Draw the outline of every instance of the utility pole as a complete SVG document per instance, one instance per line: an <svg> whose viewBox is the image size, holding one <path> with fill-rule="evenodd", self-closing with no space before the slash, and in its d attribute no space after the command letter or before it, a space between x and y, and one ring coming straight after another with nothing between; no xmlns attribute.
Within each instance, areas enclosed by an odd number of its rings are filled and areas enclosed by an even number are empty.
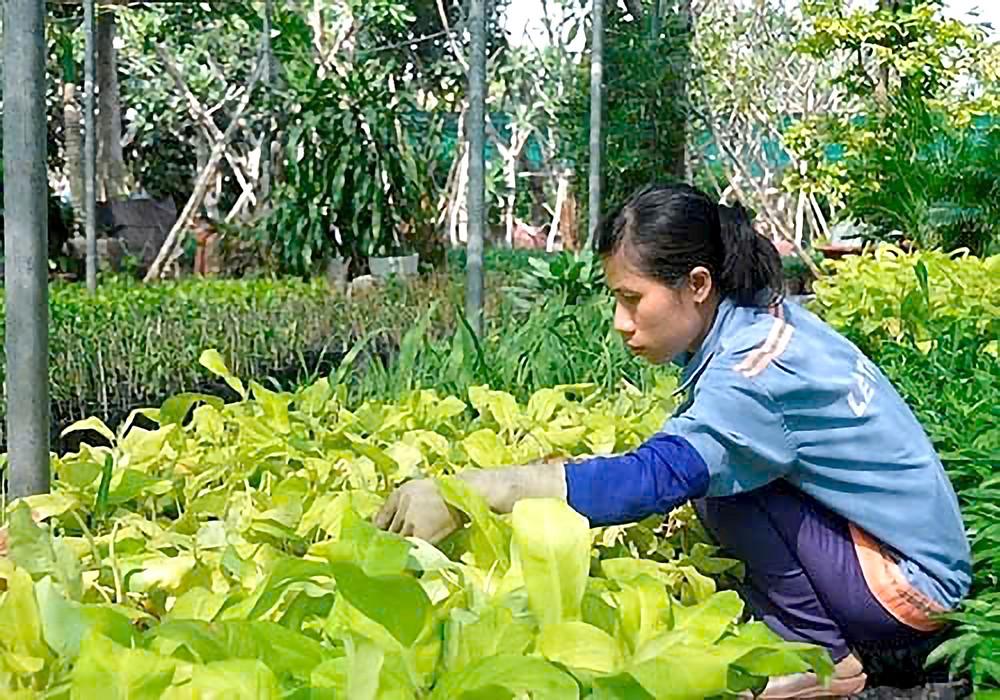
<svg viewBox="0 0 1000 700"><path fill-rule="evenodd" d="M6 0L3 49L4 63L3 165L4 169L6 358L8 463L8 492L11 499L49 491L49 434L47 254L47 171L45 87L46 46L44 30L45 0Z"/></svg>
<svg viewBox="0 0 1000 700"><path fill-rule="evenodd" d="M468 18L470 35L469 78L468 90L469 106L466 122L469 156L468 189L467 197L468 227L465 302L466 317L478 337L483 334L483 291L484 285L483 252L486 222L485 209L485 110L486 54L485 40L486 28L484 0L471 0Z"/></svg>
<svg viewBox="0 0 1000 700"><path fill-rule="evenodd" d="M86 282L88 291L92 294L96 293L97 285L96 199L96 153L95 102L96 51L95 34L95 0L84 0L84 23L85 45L84 70L85 78L84 113L84 186L83 191L85 215L86 261Z"/></svg>
<svg viewBox="0 0 1000 700"><path fill-rule="evenodd" d="M605 0L593 0L592 13L591 76L589 195L588 231L586 249L592 249L601 217L602 201L602 157L603 77Z"/></svg>

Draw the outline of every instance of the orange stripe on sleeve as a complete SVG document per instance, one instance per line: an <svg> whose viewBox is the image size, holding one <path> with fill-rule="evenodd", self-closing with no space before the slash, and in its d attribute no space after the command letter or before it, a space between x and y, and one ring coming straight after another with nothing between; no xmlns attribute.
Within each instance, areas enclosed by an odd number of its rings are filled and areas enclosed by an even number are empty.
<svg viewBox="0 0 1000 700"><path fill-rule="evenodd" d="M775 314L775 319L767 338L760 347L752 351L739 363L733 369L749 378L756 376L762 372L771 362L785 352L794 332L794 327L782 320L783 314Z"/></svg>

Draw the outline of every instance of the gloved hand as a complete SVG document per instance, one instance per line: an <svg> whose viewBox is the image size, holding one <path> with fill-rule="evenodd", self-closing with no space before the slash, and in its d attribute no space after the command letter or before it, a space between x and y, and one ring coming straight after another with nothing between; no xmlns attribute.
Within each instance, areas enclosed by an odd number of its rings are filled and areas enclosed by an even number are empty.
<svg viewBox="0 0 1000 700"><path fill-rule="evenodd" d="M378 527L406 536L413 536L435 543L457 530L461 523L460 513L445 502L432 479L422 479L408 482L395 490L373 521ZM492 510L501 513L509 513L520 498L557 498L565 501L567 491L564 466L558 463L471 470L459 476L486 501Z"/></svg>
<svg viewBox="0 0 1000 700"><path fill-rule="evenodd" d="M378 527L401 535L405 537L413 536L435 543L454 532L461 525L461 515L442 498L434 481L430 479L418 479L407 482L393 491L374 519L374 524Z"/></svg>

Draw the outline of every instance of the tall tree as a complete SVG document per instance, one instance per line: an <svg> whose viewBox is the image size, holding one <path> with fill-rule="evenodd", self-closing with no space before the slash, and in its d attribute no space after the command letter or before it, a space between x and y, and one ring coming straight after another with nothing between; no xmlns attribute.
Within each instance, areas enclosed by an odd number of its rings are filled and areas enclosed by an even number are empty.
<svg viewBox="0 0 1000 700"><path fill-rule="evenodd" d="M627 9L608 3L604 67L605 100L603 173L593 173L587 168L587 177L603 176L603 202L620 202L639 186L653 179L664 180L685 176L684 144L688 112L686 84L690 73L689 29L685 12L690 3L678 1L672 4L661 3L662 21L658 36L651 36L649 8L643 3L644 13L638 18ZM590 63L585 56L576 88L568 97L561 124L567 137L563 152L567 159L581 165L588 162L587 150L592 132L584 127L587 112L594 113L586 104L595 98L591 81L583 71ZM590 217L599 215L600 209Z"/></svg>
<svg viewBox="0 0 1000 700"><path fill-rule="evenodd" d="M62 38L61 46L62 60L62 85L63 115L65 146L65 175L68 182L77 221L82 221L84 196L83 165L82 115L78 97L78 75L77 64L74 56L72 37L67 35Z"/></svg>
<svg viewBox="0 0 1000 700"><path fill-rule="evenodd" d="M122 117L117 55L115 43L117 32L116 10L111 5L102 5L99 9L97 21L97 80L99 93L98 148L98 196L101 201L109 201L126 195L125 175L126 175L122 144Z"/></svg>
<svg viewBox="0 0 1000 700"><path fill-rule="evenodd" d="M876 8L848 4L842 0L813 0L803 5L809 27L800 43L802 51L817 61L841 61L833 84L844 97L840 107L795 126L793 132L796 154L812 168L803 183L842 205L837 217L866 225L867 235L884 240L899 240L901 235L921 246L967 247L981 254L997 244L996 192L1000 182L996 174L996 127L981 117L1000 111L1000 87L995 66L1000 44L988 38L984 28L947 16L942 2L881 1ZM842 157L832 163L826 151L835 143Z"/></svg>
<svg viewBox="0 0 1000 700"><path fill-rule="evenodd" d="M801 175L808 173L812 165L801 161L789 144L786 126L790 119L807 120L837 106L842 96L831 84L834 67L830 62L815 61L797 50L805 31L800 12L768 2L745 7L722 0L710 0L699 7L693 48L694 76L689 93L694 134L707 136L710 148L701 143L692 155L695 177L702 186L724 200L738 200L757 212L757 228L776 241L790 240L802 245L807 227L818 235L827 235L826 217L813 190L796 184Z"/></svg>

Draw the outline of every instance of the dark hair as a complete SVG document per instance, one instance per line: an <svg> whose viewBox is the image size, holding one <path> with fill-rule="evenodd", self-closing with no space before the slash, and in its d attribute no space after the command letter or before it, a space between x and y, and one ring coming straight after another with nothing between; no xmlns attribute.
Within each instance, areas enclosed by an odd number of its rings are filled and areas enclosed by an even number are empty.
<svg viewBox="0 0 1000 700"><path fill-rule="evenodd" d="M607 216L599 227L595 242L596 252L602 257L610 257L624 248L641 273L671 286L683 281L694 267L703 266L708 269L721 295L731 297L741 304L772 304L781 298L784 286L782 264L777 250L770 241L756 233L752 226L750 213L739 203L732 207L717 204L702 192L687 184L649 185L639 190L624 204Z"/></svg>

